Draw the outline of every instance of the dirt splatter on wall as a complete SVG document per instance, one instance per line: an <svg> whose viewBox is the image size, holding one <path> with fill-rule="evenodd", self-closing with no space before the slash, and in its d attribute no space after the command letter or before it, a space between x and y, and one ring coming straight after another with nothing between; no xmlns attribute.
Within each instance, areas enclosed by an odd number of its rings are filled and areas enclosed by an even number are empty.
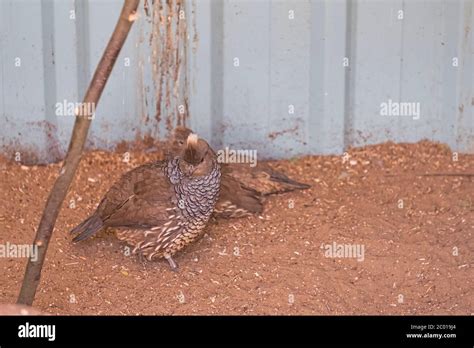
<svg viewBox="0 0 474 348"><path fill-rule="evenodd" d="M156 122L164 121L168 130L172 129L177 124L184 124L188 114L188 95L186 67L188 34L186 13L185 9L184 0L174 0L166 1L152 1L150 8L146 10L147 15L151 17L151 21L152 27L149 39L149 43L151 47L151 62L153 80L156 96L156 112L154 116ZM150 6L147 1L144 6Z"/></svg>

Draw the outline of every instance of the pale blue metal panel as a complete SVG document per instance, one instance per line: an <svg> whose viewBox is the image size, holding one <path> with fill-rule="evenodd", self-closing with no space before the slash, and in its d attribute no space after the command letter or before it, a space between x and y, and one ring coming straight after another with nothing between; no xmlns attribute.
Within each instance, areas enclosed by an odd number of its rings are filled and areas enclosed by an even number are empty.
<svg viewBox="0 0 474 348"><path fill-rule="evenodd" d="M257 149L261 157L286 157L310 153L341 153L347 146L371 144L388 140L413 142L425 138L446 142L456 150L474 152L474 74L473 37L474 17L472 1L428 0L295 1L193 0L160 1L141 3L139 16L122 51L100 102L88 141L90 147L111 149L118 143L148 136L161 140L176 123L186 122L217 147L226 146ZM0 0L0 117L1 121L0 144L9 157L18 149L46 161L60 158L66 151L74 117L57 115L55 106L59 101L80 102L93 72L110 36L121 8L121 2L112 0L17 1ZM380 104L389 100L397 102L415 102L421 105L421 118L381 116ZM21 58L21 66L15 67L15 58ZM454 57L459 65L452 66Z"/></svg>
<svg viewBox="0 0 474 348"><path fill-rule="evenodd" d="M354 19L355 23L352 39L354 43L351 55L351 74L350 79L354 81L351 90L352 97L350 101L350 125L347 129L347 143L360 145L370 142L379 142L389 138L391 130L395 128L401 120L394 117L385 117L380 115L380 104L390 99L398 102L400 98L400 86L401 72L403 20L397 20L398 11L403 9L403 2L399 0L391 0L387 1L364 1L358 2L354 9Z"/></svg>
<svg viewBox="0 0 474 348"><path fill-rule="evenodd" d="M138 86L137 76L140 72L139 65L140 59L144 59L148 54L138 55L137 45L139 41L139 34L141 24L133 26L128 38L118 58L96 111L96 117L92 123L89 146L109 149L122 140L128 141L133 140L136 134L146 132L147 125L143 123L139 113L139 101L141 97L137 94ZM88 83L99 61L114 28L121 9L121 3L116 1L102 1L89 2L86 12L88 26L86 30L89 44L86 50L88 54L89 69Z"/></svg>
<svg viewBox="0 0 474 348"><path fill-rule="evenodd" d="M2 76L0 95L2 93L2 112L1 143L12 152L19 148L19 144L24 144L24 151L33 152L38 148L47 148L46 135L46 130L44 126L45 94L44 85L43 38L42 21L42 7L40 2L29 3L12 1L0 1L1 64Z"/></svg>
<svg viewBox="0 0 474 348"><path fill-rule="evenodd" d="M456 87L457 95L455 106L457 108L455 124L455 140L449 142L462 151L468 151L474 154L474 32L474 1L464 1L460 6L458 14L459 14L458 30L457 35L459 39L458 46L456 52L460 59L459 68L456 70L457 74Z"/></svg>
<svg viewBox="0 0 474 348"><path fill-rule="evenodd" d="M302 152L308 149L308 129L307 124L311 117L310 112L310 95L311 77L309 73L311 65L311 1L295 1L280 1L272 3L269 10L270 16L269 36L267 40L269 61L269 113L261 130L262 142L261 150L276 157L287 157L292 155L297 151Z"/></svg>
<svg viewBox="0 0 474 348"><path fill-rule="evenodd" d="M224 3L223 16L224 20L223 35L223 88L221 96L223 103L223 110L221 122L221 127L223 131L223 143L240 148L250 145L260 148L267 141L268 120L270 116L271 67L270 34L271 19L270 14L271 7L269 2L265 1L254 2L246 1L231 1Z"/></svg>
<svg viewBox="0 0 474 348"><path fill-rule="evenodd" d="M74 119L70 116L57 114L56 109L57 103L64 103L64 101L79 101L84 92L83 85L79 85L77 78L83 76L81 70L83 60L80 55L83 48L78 44L77 33L82 31L79 18L84 18L81 12L76 8L74 0L67 0L54 3L50 1L43 2L43 11L42 15L44 32L43 38L44 46L43 54L45 63L45 86L46 96L45 100L46 106L44 116L47 126L52 129L51 136L48 140L55 157L63 157L67 148Z"/></svg>
<svg viewBox="0 0 474 348"><path fill-rule="evenodd" d="M472 88L474 77L472 73L473 50L472 25L472 2L438 1L390 1L378 2L357 2L356 29L352 34L355 41L353 59L353 86L350 91L353 95L350 105L352 111L350 118L352 125L348 143L358 145L381 142L387 140L414 142L424 138L446 142L455 149L473 152L472 133L472 106L467 110L469 122L462 128L466 132L460 137L456 137L456 127L462 123L459 112L459 98L464 98L464 106L469 102L465 96L473 96ZM421 108L420 119L416 120L411 117L389 117L380 115L380 103L388 100L419 103ZM459 60L459 66L454 68L451 60L456 56Z"/></svg>
<svg viewBox="0 0 474 348"><path fill-rule="evenodd" d="M222 92L222 85L223 77L222 73L223 19L223 2L201 1L187 1L186 13L193 14L188 23L189 41L187 73L189 78L190 114L196 116L190 117L187 124L202 136L209 140L214 144L220 145L222 139L219 125L221 120L223 107Z"/></svg>
<svg viewBox="0 0 474 348"><path fill-rule="evenodd" d="M347 100L350 95L348 91L348 75L353 64L347 52L350 48L350 37L347 33L350 29L350 16L351 4L344 1L336 1L326 2L318 1L312 3L311 14L311 22L310 73L311 79L309 100L311 108L307 127L309 147L305 153L340 153L345 146L345 129L347 125L348 105ZM345 58L349 58L349 67L343 64Z"/></svg>

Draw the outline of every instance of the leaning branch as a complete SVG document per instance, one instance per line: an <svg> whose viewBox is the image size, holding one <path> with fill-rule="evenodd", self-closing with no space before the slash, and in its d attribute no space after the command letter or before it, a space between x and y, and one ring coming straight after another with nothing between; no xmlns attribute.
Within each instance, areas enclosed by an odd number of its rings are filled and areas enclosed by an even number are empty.
<svg viewBox="0 0 474 348"><path fill-rule="evenodd" d="M474 173L460 173L444 172L442 173L432 173L412 174L407 175L410 176L416 176L435 177L449 177L447 176L456 177L474 177ZM383 176L388 177L399 177L404 174L386 174Z"/></svg>
<svg viewBox="0 0 474 348"><path fill-rule="evenodd" d="M19 304L32 305L40 279L42 267L57 217L79 163L92 118L91 110L95 110L119 53L137 16L137 11L139 0L125 0L121 13L113 33L93 76L81 107L76 110L76 118L67 154L64 163L51 191L46 204L35 238L34 243L38 248L38 256L36 262L29 258L18 300ZM86 107L89 105L95 108Z"/></svg>

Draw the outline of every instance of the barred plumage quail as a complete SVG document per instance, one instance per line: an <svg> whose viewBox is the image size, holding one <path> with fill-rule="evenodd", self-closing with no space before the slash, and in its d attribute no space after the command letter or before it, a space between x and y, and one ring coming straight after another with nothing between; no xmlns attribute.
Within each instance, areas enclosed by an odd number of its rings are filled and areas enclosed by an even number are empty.
<svg viewBox="0 0 474 348"><path fill-rule="evenodd" d="M91 217L87 219L70 232L77 235L72 241L77 242L85 239L105 228L110 227L115 228L116 236L134 247L133 252L144 256L149 260L162 257L166 258L173 270L177 270L177 263L171 258L174 254L198 238L202 233L213 211L219 195L221 172L214 152L205 141L190 133L184 142L172 150L166 160L143 165L124 174L108 191Z"/></svg>
<svg viewBox="0 0 474 348"><path fill-rule="evenodd" d="M229 175L233 177L247 187L255 190L263 196L278 194L299 190L309 189L311 186L307 184L301 183L291 179L283 173L274 169L267 163L263 162L259 162L255 167L251 167L245 164L233 164L221 165L223 172L229 171Z"/></svg>
<svg viewBox="0 0 474 348"><path fill-rule="evenodd" d="M263 205L264 197L268 195L289 192L295 190L310 188L310 185L300 183L289 178L284 174L271 168L268 164L259 162L256 167L251 167L246 164L225 164L221 163L221 170L222 174L221 183L221 190L219 199L215 206L214 215L219 218L230 218L241 217L261 213L263 210ZM193 132L188 128L180 126L175 128L171 148L176 148Z"/></svg>

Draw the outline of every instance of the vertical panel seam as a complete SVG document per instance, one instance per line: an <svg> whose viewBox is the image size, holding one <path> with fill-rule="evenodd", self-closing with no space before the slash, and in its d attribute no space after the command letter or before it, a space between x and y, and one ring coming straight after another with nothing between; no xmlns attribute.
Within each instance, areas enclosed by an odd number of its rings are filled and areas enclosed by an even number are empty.
<svg viewBox="0 0 474 348"><path fill-rule="evenodd" d="M55 58L55 22L54 3L52 2L43 0L41 3L41 29L43 68L43 73L44 119L43 125L44 129L44 133L47 155L52 160L59 160L61 155L58 137L58 125L57 118L53 112L57 98L56 71Z"/></svg>
<svg viewBox="0 0 474 348"><path fill-rule="evenodd" d="M344 150L353 143L352 135L353 131L353 110L352 106L353 102L353 92L355 72L355 55L354 44L356 40L356 13L353 7L357 5L351 0L347 2L346 9L346 39L345 46L346 55L349 59L349 66L345 68L344 89L344 109L343 132L343 150Z"/></svg>

